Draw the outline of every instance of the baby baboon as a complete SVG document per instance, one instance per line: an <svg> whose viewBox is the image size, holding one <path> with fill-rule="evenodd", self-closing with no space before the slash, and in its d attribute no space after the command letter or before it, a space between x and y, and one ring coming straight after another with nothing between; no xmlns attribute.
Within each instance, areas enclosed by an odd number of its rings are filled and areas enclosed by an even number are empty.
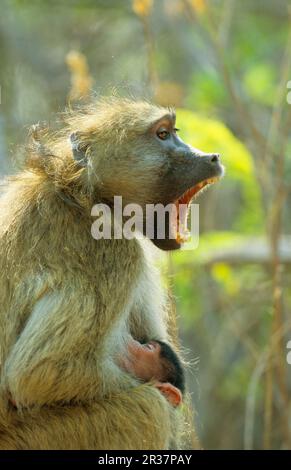
<svg viewBox="0 0 291 470"><path fill-rule="evenodd" d="M126 370L146 382L152 381L154 385L167 399L173 406L178 406L182 401L182 395L185 391L185 375L183 366L177 354L167 343L160 341L152 341L142 344L133 339L128 345L128 355L120 360L120 365Z"/></svg>
<svg viewBox="0 0 291 470"><path fill-rule="evenodd" d="M35 129L24 170L6 181L0 201L0 296L1 300L0 313L1 380L0 387L0 449L165 449L178 446L179 427L177 423L181 415L151 383L143 383L119 366L118 358L125 356L132 339L148 342L153 338L171 344L167 324L167 308L165 295L152 261L152 242L162 249L177 249L181 244L181 236L172 239L169 227L165 239L159 239L155 230L151 241L125 238L95 240L91 234L91 207L98 202L111 206L115 195L122 196L123 204L138 203L144 210L147 204L187 204L202 187L218 178L223 171L217 154L205 155L183 143L176 133L174 112L143 102L113 99L101 101L82 111L69 113L65 128L56 135L47 133L41 142Z"/></svg>

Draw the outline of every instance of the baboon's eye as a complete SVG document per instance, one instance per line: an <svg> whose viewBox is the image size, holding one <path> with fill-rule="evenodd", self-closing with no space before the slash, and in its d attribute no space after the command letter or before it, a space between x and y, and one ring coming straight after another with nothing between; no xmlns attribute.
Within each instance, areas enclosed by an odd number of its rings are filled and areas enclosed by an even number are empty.
<svg viewBox="0 0 291 470"><path fill-rule="evenodd" d="M162 129L161 131L160 129L157 133L157 136L160 138L158 139L165 140L169 137L170 133L166 130Z"/></svg>

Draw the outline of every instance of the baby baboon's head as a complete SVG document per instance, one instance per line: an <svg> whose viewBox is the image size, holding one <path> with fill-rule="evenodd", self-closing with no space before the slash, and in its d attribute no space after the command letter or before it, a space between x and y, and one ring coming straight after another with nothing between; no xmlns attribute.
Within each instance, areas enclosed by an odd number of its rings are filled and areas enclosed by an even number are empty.
<svg viewBox="0 0 291 470"><path fill-rule="evenodd" d="M70 158L74 157L76 163L84 170L83 175L98 198L110 204L115 196L122 196L123 204L133 203L141 205L145 213L146 204L161 204L165 206L172 202L178 208L180 204L190 204L192 199L203 187L216 181L223 173L218 154L205 154L182 141L177 134L174 111L142 102L114 98L107 100L102 100L82 113L73 113L68 119L68 126L65 131L67 143L71 139L69 150ZM151 239L160 249L169 250L180 248L182 241L178 232L174 239L171 238L171 227L174 222L169 214L169 225L164 239L158 239L156 228Z"/></svg>

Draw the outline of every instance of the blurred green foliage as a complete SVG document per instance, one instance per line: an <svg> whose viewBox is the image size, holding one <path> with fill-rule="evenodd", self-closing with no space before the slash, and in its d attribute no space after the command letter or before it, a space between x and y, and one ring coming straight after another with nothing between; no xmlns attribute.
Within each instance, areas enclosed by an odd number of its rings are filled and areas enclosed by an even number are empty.
<svg viewBox="0 0 291 470"><path fill-rule="evenodd" d="M275 98L276 86L275 78L276 76L274 68L269 64L264 63L260 64L255 64L250 68L246 72L244 76L244 85L246 92L251 98L264 105L273 106Z"/></svg>
<svg viewBox="0 0 291 470"><path fill-rule="evenodd" d="M203 117L188 110L177 109L178 119L177 124L181 129L181 135L185 141L198 148L202 149L206 152L217 152L221 154L223 162L226 168L226 175L223 182L223 186L225 190L233 188L241 194L241 203L232 224L233 227L241 232L252 233L263 231L263 217L260 191L258 187L254 170L254 162L251 155L241 141L235 137L229 129L220 121Z"/></svg>

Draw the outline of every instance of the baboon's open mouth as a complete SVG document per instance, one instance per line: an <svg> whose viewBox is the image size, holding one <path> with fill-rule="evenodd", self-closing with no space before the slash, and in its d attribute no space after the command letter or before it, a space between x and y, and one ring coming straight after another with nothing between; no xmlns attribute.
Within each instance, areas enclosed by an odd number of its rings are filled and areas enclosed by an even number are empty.
<svg viewBox="0 0 291 470"><path fill-rule="evenodd" d="M220 179L220 176L216 176L204 180L196 184L196 185L189 189L180 197L174 202L176 209L175 213L171 219L171 223L172 229L176 235L175 239L178 244L186 243L190 238L190 234L187 227L187 222L190 205L193 199L207 186L212 184L216 182Z"/></svg>

